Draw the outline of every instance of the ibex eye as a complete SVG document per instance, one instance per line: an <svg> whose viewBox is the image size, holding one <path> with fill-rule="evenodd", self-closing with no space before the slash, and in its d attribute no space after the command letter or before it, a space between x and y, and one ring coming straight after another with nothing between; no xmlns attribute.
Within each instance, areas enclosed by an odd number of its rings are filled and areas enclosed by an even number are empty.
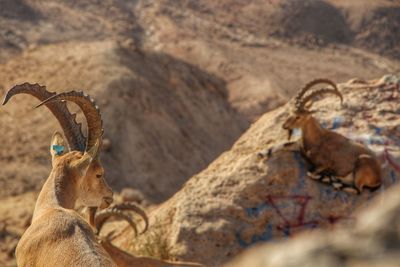
<svg viewBox="0 0 400 267"><path fill-rule="evenodd" d="M102 176L102 174L97 174L96 176L97 178L101 178Z"/></svg>

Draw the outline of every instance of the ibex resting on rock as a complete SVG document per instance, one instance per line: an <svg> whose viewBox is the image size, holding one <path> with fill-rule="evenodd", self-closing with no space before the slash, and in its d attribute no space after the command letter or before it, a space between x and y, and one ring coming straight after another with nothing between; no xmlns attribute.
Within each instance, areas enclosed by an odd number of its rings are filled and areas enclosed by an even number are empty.
<svg viewBox="0 0 400 267"><path fill-rule="evenodd" d="M335 188L350 192L360 193L364 187L369 188L376 188L380 186L381 182L381 168L375 153L365 146L351 140L338 133L323 128L317 120L311 115L315 112L310 110L314 97L325 94L332 94L338 96L342 102L343 98L335 83L326 79L318 79L310 82L300 91L295 99L295 107L283 125L283 129L288 130L290 140L292 132L295 128L300 128L302 132L302 138L297 142L286 143L278 148L268 150L268 156L277 150L300 150L301 153L312 166L307 175L314 179L319 179L325 182L332 184ZM324 88L313 91L305 97L305 94L314 86L322 83L330 85L334 88Z"/></svg>

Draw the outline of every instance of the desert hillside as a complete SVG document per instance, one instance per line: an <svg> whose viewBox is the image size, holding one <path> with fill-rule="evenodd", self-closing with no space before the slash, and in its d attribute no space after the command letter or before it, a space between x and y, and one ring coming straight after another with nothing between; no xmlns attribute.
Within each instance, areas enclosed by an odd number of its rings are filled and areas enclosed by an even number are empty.
<svg viewBox="0 0 400 267"><path fill-rule="evenodd" d="M321 0L296 1L286 0L247 1L231 0L216 1L176 0L149 1L139 0L72 1L60 0L0 0L0 96L14 85L26 82L44 84L49 91L83 90L93 96L101 110L104 122L105 136L110 142L110 148L102 154L107 180L117 193L126 188L132 188L140 192L148 204L172 203L191 176L190 185L201 171L216 165L215 160L225 151L236 151L239 143L254 139L242 136L252 124L261 125L266 112L282 108L306 82L317 77L325 77L341 83L355 77L369 80L400 72L400 4L394 0L363 1ZM19 95L0 109L0 199L3 204L0 210L0 265L15 266L14 251L16 242L29 224L36 197L51 168L49 150L50 137L60 127L46 108L32 109L39 102L27 95ZM184 254L180 248L182 240L175 236L176 258L199 259L199 255ZM269 139L263 141L250 151L264 148ZM222 262L233 256L231 252L215 261ZM274 134L266 129L257 138ZM78 111L78 119L83 121L82 114ZM246 172L241 177L246 180Z"/></svg>

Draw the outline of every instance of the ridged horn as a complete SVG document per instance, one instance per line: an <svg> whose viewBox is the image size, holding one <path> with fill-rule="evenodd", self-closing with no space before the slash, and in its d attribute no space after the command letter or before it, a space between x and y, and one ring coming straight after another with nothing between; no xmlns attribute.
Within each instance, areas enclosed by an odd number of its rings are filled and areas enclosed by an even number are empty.
<svg viewBox="0 0 400 267"><path fill-rule="evenodd" d="M329 94L333 94L339 97L341 101L342 104L343 102L343 97L341 93L337 90L336 90L329 88L323 88L313 92L303 99L301 103L299 108L303 110L305 105L316 96L319 95Z"/></svg>
<svg viewBox="0 0 400 267"><path fill-rule="evenodd" d="M332 81L328 79L322 78L318 79L315 79L307 83L300 91L297 95L295 99L296 102L295 103L296 108L297 108L301 105L302 99L306 92L308 91L314 86L318 84L324 83L330 85L336 89L338 91L336 84Z"/></svg>
<svg viewBox="0 0 400 267"><path fill-rule="evenodd" d="M69 101L73 102L79 106L83 112L87 121L88 130L87 137L87 142L85 150L86 151L90 150L96 143L98 139L102 136L103 132L101 115L98 107L93 99L88 95L80 91L72 91L68 92L60 93L59 94L52 96L35 107L39 107L45 104L57 101L57 102L64 101Z"/></svg>
<svg viewBox="0 0 400 267"><path fill-rule="evenodd" d="M142 209L135 204L131 202L125 202L123 203L114 205L97 213L91 221L93 221L93 224L97 230L98 234L100 232L103 225L110 217L114 216L122 218L126 220L131 226L134 229L136 237L138 233L136 225L132 220L130 216L124 213L124 211L131 211L135 212L141 216L145 223L145 227L140 234L146 232L149 226L149 221L147 216L143 209Z"/></svg>
<svg viewBox="0 0 400 267"><path fill-rule="evenodd" d="M123 219L126 220L133 229L135 233L135 236L138 236L138 232L136 224L135 224L130 216L126 214L124 214L123 210L116 209L114 206L113 208L109 208L101 211L95 216L95 220L94 223L97 230L97 232L99 235L102 228L105 223L110 217L115 216Z"/></svg>
<svg viewBox="0 0 400 267"><path fill-rule="evenodd" d="M129 210L135 212L141 216L145 223L145 226L142 232L140 233L142 234L147 231L147 230L149 226L149 221L147 215L144 210L135 204L131 202L123 202L125 203L115 204L114 207L120 210Z"/></svg>
<svg viewBox="0 0 400 267"><path fill-rule="evenodd" d="M65 103L58 102L56 103L46 103L46 106L52 113L55 116L62 128L65 136L69 145L70 150L85 151L86 139L82 133L81 124L75 121L76 114L71 114L67 107ZM7 104L10 99L14 96L18 94L27 94L31 95L35 97L41 101L44 101L56 95L56 93L47 91L45 86L41 86L37 84L24 83L13 87L6 93L3 103L3 105Z"/></svg>

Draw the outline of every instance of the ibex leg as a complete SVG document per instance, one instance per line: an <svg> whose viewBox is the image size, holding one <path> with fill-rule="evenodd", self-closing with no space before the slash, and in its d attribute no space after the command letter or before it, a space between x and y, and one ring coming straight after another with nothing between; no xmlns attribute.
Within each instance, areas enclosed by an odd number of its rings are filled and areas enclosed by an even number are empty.
<svg viewBox="0 0 400 267"><path fill-rule="evenodd" d="M369 155L360 155L356 163L354 174L354 183L356 188L361 192L364 187L373 189L378 188L381 184L381 174L379 162L374 158Z"/></svg>

